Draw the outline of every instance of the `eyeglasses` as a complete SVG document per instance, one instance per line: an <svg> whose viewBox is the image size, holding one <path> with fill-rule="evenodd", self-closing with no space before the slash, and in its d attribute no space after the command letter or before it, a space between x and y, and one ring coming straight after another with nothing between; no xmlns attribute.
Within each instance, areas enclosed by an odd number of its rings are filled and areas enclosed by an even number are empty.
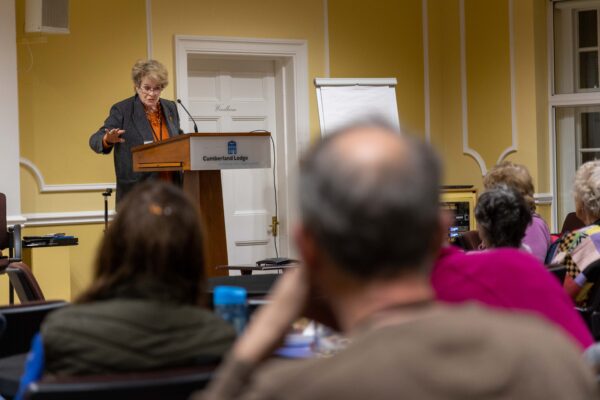
<svg viewBox="0 0 600 400"><path fill-rule="evenodd" d="M161 93L163 89L164 88L160 86L154 87L143 85L145 86L140 86L139 89L143 92L147 94L156 93Z"/></svg>

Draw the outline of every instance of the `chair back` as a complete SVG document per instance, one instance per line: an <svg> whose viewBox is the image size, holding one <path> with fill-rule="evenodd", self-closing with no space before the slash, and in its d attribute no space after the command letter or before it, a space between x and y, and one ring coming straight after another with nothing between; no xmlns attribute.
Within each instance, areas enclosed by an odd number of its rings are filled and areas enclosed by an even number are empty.
<svg viewBox="0 0 600 400"><path fill-rule="evenodd" d="M10 281L16 292L21 303L26 303L36 301L42 301L46 299L39 285L30 268L25 264L21 262L15 262L9 264L5 271L8 275Z"/></svg>
<svg viewBox="0 0 600 400"><path fill-rule="evenodd" d="M480 243L481 245L481 240L479 236L478 231L474 230L465 232L460 235L455 239L454 244L455 245L467 251L474 250L478 250Z"/></svg>
<svg viewBox="0 0 600 400"><path fill-rule="evenodd" d="M548 267L548 271L550 272L557 278L561 285L563 284L566 277L567 268L563 265L559 264L553 264Z"/></svg>
<svg viewBox="0 0 600 400"><path fill-rule="evenodd" d="M600 341L600 260L597 260L585 268L585 274L589 282L592 282L593 284L588 294L586 307L576 307L588 325L593 337L596 341Z"/></svg>
<svg viewBox="0 0 600 400"><path fill-rule="evenodd" d="M9 261L19 261L22 257L21 227L21 225L17 224L9 228L8 225L6 197L4 193L0 193L0 256L4 249L9 249L9 253L3 256L10 256L11 260Z"/></svg>
<svg viewBox="0 0 600 400"><path fill-rule="evenodd" d="M30 384L23 398L31 400L61 400L82 399L91 400L108 399L112 400L139 399L149 400L168 399L173 400L188 399L193 392L205 388L212 377L215 366L181 370L158 371L99 376L70 377L48 380L44 380Z"/></svg>
<svg viewBox="0 0 600 400"><path fill-rule="evenodd" d="M280 274L262 274L258 275L245 275L216 277L211 277L207 279L206 290L208 294L212 295L215 287L223 285L243 287L247 292L249 297L264 297L270 292L271 288L280 276Z"/></svg>
<svg viewBox="0 0 600 400"><path fill-rule="evenodd" d="M237 286L245 289L248 296L248 315L253 314L259 307L277 280L282 275L278 274L261 274L259 275L243 275L235 276L213 277L208 278L205 290L207 294L207 305L212 309L214 308L213 297L215 287L223 285L228 286Z"/></svg>
<svg viewBox="0 0 600 400"><path fill-rule="evenodd" d="M4 193L0 193L0 252L5 249L10 247L9 240L8 228L7 223L7 214L6 197Z"/></svg>
<svg viewBox="0 0 600 400"><path fill-rule="evenodd" d="M563 235L564 233L573 231L584 227L585 225L586 224L577 217L575 212L570 212L572 213L568 213L564 220L560 234Z"/></svg>
<svg viewBox="0 0 600 400"><path fill-rule="evenodd" d="M48 313L69 304L63 301L57 301L47 302L42 302L0 307L0 314L5 319L6 323L5 331L0 340L0 358L22 353L28 352L30 348L32 338L39 330L42 322Z"/></svg>

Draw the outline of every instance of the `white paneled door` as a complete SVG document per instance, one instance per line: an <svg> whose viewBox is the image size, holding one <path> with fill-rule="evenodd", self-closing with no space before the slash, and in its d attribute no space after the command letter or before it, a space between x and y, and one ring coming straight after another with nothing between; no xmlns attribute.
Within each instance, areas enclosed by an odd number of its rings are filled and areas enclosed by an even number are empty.
<svg viewBox="0 0 600 400"><path fill-rule="evenodd" d="M200 132L247 132L255 130L265 130L270 132L276 141L275 82L275 68L274 61L256 59L212 58L196 55L188 55L188 97L191 113L196 121ZM274 239L271 233L271 219L275 214L275 207L273 171L269 169L240 170L222 171L223 199L224 206L229 264L250 264L267 257L275 257ZM193 131L192 124L181 124L184 130Z"/></svg>

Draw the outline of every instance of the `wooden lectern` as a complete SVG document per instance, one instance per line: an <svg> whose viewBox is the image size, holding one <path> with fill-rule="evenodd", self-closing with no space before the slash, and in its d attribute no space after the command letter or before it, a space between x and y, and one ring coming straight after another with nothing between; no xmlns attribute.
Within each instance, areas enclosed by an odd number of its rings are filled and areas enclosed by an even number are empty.
<svg viewBox="0 0 600 400"><path fill-rule="evenodd" d="M132 148L133 164L134 171L139 172L166 171L183 171L184 181L184 190L195 199L199 206L206 235L205 273L207 277L226 275L228 270L216 269L216 265L228 265L227 247L221 178L221 169L269 168L271 165L270 132L259 133L196 133L179 135L160 142L152 143Z"/></svg>

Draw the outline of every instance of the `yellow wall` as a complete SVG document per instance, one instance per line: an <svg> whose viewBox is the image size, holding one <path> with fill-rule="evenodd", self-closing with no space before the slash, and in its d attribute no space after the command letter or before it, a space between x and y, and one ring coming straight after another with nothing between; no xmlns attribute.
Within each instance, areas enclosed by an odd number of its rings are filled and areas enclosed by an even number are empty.
<svg viewBox="0 0 600 400"><path fill-rule="evenodd" d="M308 44L308 64L310 103L310 129L314 136L319 128L317 105L311 78L323 76L324 70L324 12L322 0L306 0L302 1L288 0L230 0L226 1L212 0L152 0L153 49L155 58L162 60L170 71L174 70L174 53L173 44L175 35L198 35L289 39L299 39L306 40ZM169 85L164 96L174 98L174 85Z"/></svg>
<svg viewBox="0 0 600 400"><path fill-rule="evenodd" d="M24 34L23 29L25 0L17 0L17 30L21 155L32 161L41 172L46 184L114 183L113 158L94 154L88 147L88 136L101 125L111 104L133 93L129 73L134 60L146 57L146 13L144 0L71 1L71 33L67 35ZM428 42L423 44L422 0L328 0L330 77L396 77L398 109L404 131L423 137L426 125L425 84L429 80L431 141L440 151L445 163L445 183L450 184L471 184L481 189L481 170L473 158L463 153L461 53L459 0L427 0ZM314 139L318 136L318 118L312 78L325 76L324 0L297 1L293 0L151 0L153 56L167 65L174 83L174 35L195 35L295 39L307 40L310 105L310 127ZM504 149L511 145L511 80L508 0L464 0L466 67L468 145L482 155L487 168L493 167ZM546 48L545 0L513 0L516 109L518 136L518 151L507 158L528 165L539 193L549 191ZM58 213L103 210L101 192L42 193L30 169L21 168L22 213ZM90 282L94 252L102 233L102 224L28 228L25 233L67 232L79 236L81 245L71 249L70 260L74 267L70 289L75 296ZM424 52L427 47L429 55L429 75L424 76ZM168 99L176 96L172 83L162 95ZM548 218L548 207L541 207L542 213Z"/></svg>
<svg viewBox="0 0 600 400"><path fill-rule="evenodd" d="M31 160L41 172L46 183L53 185L115 182L112 157L97 156L88 147L89 136L102 125L111 104L132 94L133 90L129 75L131 66L135 60L146 56L146 38L144 0L121 1L117 0L95 1L70 1L70 35L48 35L24 33L25 0L16 0L20 140L21 156ZM58 213L103 210L103 199L99 192L70 192L42 194L30 170L21 167L21 211L26 214L37 213ZM90 282L93 256L103 229L101 224L54 226L24 229L25 235L55 232L66 232L79 237L80 246L70 248L71 273L71 293L76 296Z"/></svg>
<svg viewBox="0 0 600 400"><path fill-rule="evenodd" d="M466 54L468 123L469 137L468 144L482 156L488 167L493 166L504 150L511 145L511 91L508 4L508 0L488 0L484 2L473 0L466 0L465 6Z"/></svg>
<svg viewBox="0 0 600 400"><path fill-rule="evenodd" d="M146 13L145 0L70 1L70 35L25 34L24 29L25 0L17 0L17 29L21 156L33 162L42 175L46 185L59 185L114 182L113 157L94 154L88 147L89 136L100 127L112 103L134 94L129 72L135 60L147 57ZM162 61L171 73L170 81L174 83L174 35L232 36L307 40L309 77L324 75L324 8L321 0L299 2L291 0L222 1L212 0L153 0L151 4L152 14L153 57ZM82 192L40 193L40 188L32 171L22 166L21 171L22 210L23 214L100 211L104 208L100 191ZM93 257L102 234L103 224L91 224L26 228L25 235L63 231L78 236L81 244L69 250L73 270L71 277L71 293L76 297L91 280ZM313 94L310 98L310 132L317 132L319 126L316 99ZM175 94L172 83L162 95L166 98L173 98ZM114 195L109 206L114 210ZM315 93L311 85L309 93Z"/></svg>
<svg viewBox="0 0 600 400"><path fill-rule="evenodd" d="M482 172L477 162L463 151L463 83L466 91L468 147L479 153L487 169L494 166L503 152L512 145L511 58L509 12L509 0L464 0L464 16L466 81L461 79L461 21L459 0L427 0L428 42L424 48L422 0L385 1L329 0L329 16L331 75L335 77L397 77L397 96L400 122L404 131L424 137L425 125L425 98L424 51L428 48L431 142L440 152L445 164L445 183L473 185L481 190ZM517 141L517 151L506 158L526 165L532 174L538 192L549 192L548 132L547 118L546 26L545 22L546 2L542 0L513 0L514 48L514 76ZM550 222L549 207L543 206L538 209Z"/></svg>
<svg viewBox="0 0 600 400"><path fill-rule="evenodd" d="M423 53L421 15L421 0L386 1L330 0L328 4L330 56L330 67L331 77L342 78L395 77L398 82L396 93L400 120L403 130L421 135L424 131Z"/></svg>
<svg viewBox="0 0 600 400"><path fill-rule="evenodd" d="M109 107L117 100L134 94L129 74L131 66L136 59L146 57L145 13L143 0L123 1L116 0L96 1L70 1L70 35L54 35L25 34L23 30L25 0L17 0L17 26L20 124L21 130L21 155L33 161L42 172L47 183L89 183L114 181L111 157L97 157L89 150L88 137L100 127L108 112Z"/></svg>

